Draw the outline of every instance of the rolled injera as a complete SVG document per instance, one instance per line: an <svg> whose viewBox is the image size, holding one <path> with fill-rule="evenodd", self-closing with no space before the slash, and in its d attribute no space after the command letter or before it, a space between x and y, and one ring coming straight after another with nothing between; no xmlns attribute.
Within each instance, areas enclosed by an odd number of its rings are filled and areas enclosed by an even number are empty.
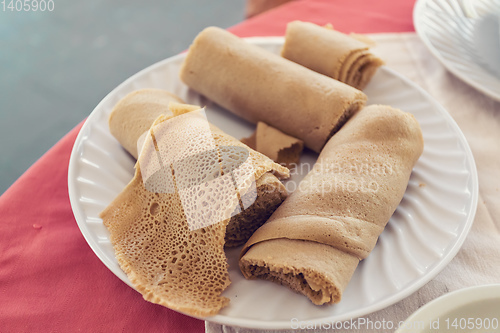
<svg viewBox="0 0 500 333"><path fill-rule="evenodd" d="M184 103L181 98L167 91L159 89L142 89L133 92L124 97L116 104L109 117L109 128L111 133L130 154L136 159L138 158L137 142L140 136L148 130L159 115L168 112L168 103L173 102Z"/></svg>
<svg viewBox="0 0 500 333"><path fill-rule="evenodd" d="M191 88L237 115L253 123L261 121L291 136L302 140L306 146L318 153L327 141L345 122L349 116L365 104L367 96L360 91L338 81L322 75L249 43L222 29L209 26L196 37L189 50L180 72L181 80Z"/></svg>
<svg viewBox="0 0 500 333"><path fill-rule="evenodd" d="M173 110L177 115L200 107L176 103L182 100L168 91L157 89L142 89L130 93L120 100L113 109L109 118L109 124L110 132L131 155L137 158L137 141L151 126L160 115L171 115ZM263 224L286 197L287 193L285 188L279 179L288 178L290 172L285 168L273 163L272 172L266 172L255 179L256 183L257 198L252 205L240 213L232 217L227 225L225 245L230 248L244 244L257 228ZM240 145L249 149L237 140L232 138L233 145ZM270 164L272 161L262 155L263 160ZM212 126L213 133L221 131Z"/></svg>
<svg viewBox="0 0 500 333"><path fill-rule="evenodd" d="M364 89L375 73L379 66L383 65L383 61L374 55L369 50L369 45L347 35L329 28L319 26L308 22L294 21L287 24L285 42L282 51L283 57L306 67L312 70L343 82L358 89Z"/></svg>
<svg viewBox="0 0 500 333"><path fill-rule="evenodd" d="M423 150L423 139L419 125L413 115L387 106L375 105L364 108L351 118L333 138L326 144L313 168L299 185L297 190L290 195L263 226L258 229L245 245L241 253L240 268L245 277L250 279L261 278L277 282L309 297L314 304L335 303L340 301L344 290L351 278L360 260L365 259L374 247L379 236L403 197L413 167Z"/></svg>

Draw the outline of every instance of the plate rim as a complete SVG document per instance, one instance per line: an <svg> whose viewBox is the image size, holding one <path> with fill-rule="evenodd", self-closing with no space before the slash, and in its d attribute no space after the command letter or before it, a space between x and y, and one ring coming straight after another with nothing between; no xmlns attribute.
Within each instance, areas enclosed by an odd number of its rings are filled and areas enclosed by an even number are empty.
<svg viewBox="0 0 500 333"><path fill-rule="evenodd" d="M450 125L463 147L469 166L472 187L471 191L470 208L467 214L467 220L464 224L464 229L446 255L445 260L441 260L436 266L416 282L377 303L357 311L352 311L348 313L317 319L307 320L307 323L318 325L327 322L334 322L352 319L378 311L394 304L412 294L433 279L456 255L462 246L470 230L476 213L478 200L478 178L476 164L467 140L458 125L452 117L440 103L426 91L415 83L404 76L386 66L382 66L381 70L387 71L417 90L430 102L434 105L441 115L446 118L446 123ZM99 109L108 101L115 92L136 79L137 77L162 65L166 62L175 60L186 56L184 52L159 61L145 68L134 74L110 91L95 107L85 121L78 134L73 145L68 166L68 192L73 213L78 226L88 245L106 267L126 284L131 286L128 282L116 275L110 266L98 251L98 244L92 240L89 234L80 227L85 219L82 212L74 208L78 206L78 201L76 197L77 190L74 183L76 170L75 164L77 159L78 149ZM187 315L191 317L223 325L260 329L290 329L291 321L267 321L252 319L244 319L218 314L211 317L200 317ZM285 37L271 36L269 37L248 37L244 39L259 44L270 44L283 43Z"/></svg>
<svg viewBox="0 0 500 333"><path fill-rule="evenodd" d="M434 46L424 31L425 29L421 17L424 6L428 4L431 1L443 1L441 0L417 0L413 8L412 17L415 30L417 34L426 47L443 66L450 72L464 82L478 91L495 100L500 102L500 93L486 87L474 80L469 78L459 69L454 66L442 56L440 52ZM500 80L498 77L497 79L500 85Z"/></svg>

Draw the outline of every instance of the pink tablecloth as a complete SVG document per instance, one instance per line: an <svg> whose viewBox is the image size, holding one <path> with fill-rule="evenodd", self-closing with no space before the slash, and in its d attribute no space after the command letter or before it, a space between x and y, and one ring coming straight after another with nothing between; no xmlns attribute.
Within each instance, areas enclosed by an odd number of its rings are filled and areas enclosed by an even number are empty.
<svg viewBox="0 0 500 333"><path fill-rule="evenodd" d="M0 197L0 332L190 332L204 332L204 323L160 306L143 301L141 295L123 283L102 264L86 243L77 226L70 206L67 189L67 169L72 146L80 128L80 124L63 138L38 161ZM336 29L347 32L400 32L413 31L411 14L414 0L298 0L282 6L243 22L229 30L241 36L256 36L283 35L287 21L298 19L310 21L320 24L332 23Z"/></svg>

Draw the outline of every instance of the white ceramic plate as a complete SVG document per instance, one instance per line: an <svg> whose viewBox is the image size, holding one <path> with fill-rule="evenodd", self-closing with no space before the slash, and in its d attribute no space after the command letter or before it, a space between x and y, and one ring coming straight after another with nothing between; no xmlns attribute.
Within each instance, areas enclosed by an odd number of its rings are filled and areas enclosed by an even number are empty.
<svg viewBox="0 0 500 333"><path fill-rule="evenodd" d="M223 294L231 299L229 306L207 320L230 325L268 329L290 328L291 319L319 322L329 322L358 317L386 307L408 296L433 278L455 255L461 246L473 221L478 199L477 175L473 157L462 133L448 113L424 91L408 80L383 66L377 73L365 91L369 97L369 103L388 104L414 114L421 125L425 142L424 152L414 169L405 196L369 257L360 264L344 294L343 302L330 306L315 306L305 297L271 282L245 280L238 269L237 260L239 249L227 250L232 285ZM204 99L181 83L178 77L179 67L185 56L181 54L160 62L132 76L104 98L89 116L75 142L69 165L69 194L75 217L82 233L92 249L108 268L126 283L131 284L117 263L107 230L98 215L126 185L132 177L134 161L108 132L107 120L111 109L120 99L133 90L150 87L165 89L173 92L191 104L207 105L208 120L237 138L249 136L255 127ZM283 38L254 38L248 40L273 52L279 52ZM301 160L305 163L314 163L317 155L307 152ZM296 175L296 181L304 175Z"/></svg>
<svg viewBox="0 0 500 333"><path fill-rule="evenodd" d="M500 283L491 285L475 286L455 291L444 295L430 302L422 307L409 317L400 327L396 332L401 333L450 332L472 332L476 333L485 332L500 332L500 318L499 314L500 304Z"/></svg>
<svg viewBox="0 0 500 333"><path fill-rule="evenodd" d="M471 0L476 16L467 17L459 3L460 0L418 0L414 8L413 17L415 29L422 40L429 49L442 63L448 70L473 87L494 99L500 100L500 30L499 26L500 14L500 0Z"/></svg>

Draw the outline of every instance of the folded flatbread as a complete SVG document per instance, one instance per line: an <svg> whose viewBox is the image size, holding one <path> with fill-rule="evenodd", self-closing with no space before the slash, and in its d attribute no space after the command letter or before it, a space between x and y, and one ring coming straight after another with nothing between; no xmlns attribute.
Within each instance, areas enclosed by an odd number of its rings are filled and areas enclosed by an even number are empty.
<svg viewBox="0 0 500 333"><path fill-rule="evenodd" d="M213 316L230 301L220 294L230 284L224 250L226 230L231 215L235 213L250 192L251 180L272 176L268 172L274 171L283 176L288 171L256 151L250 150L242 143L211 125L194 112L186 113L180 112L178 116L159 116L152 126L141 150L134 177L128 185L100 215L108 229L117 260L135 288L149 301L195 316ZM214 158L210 159L201 148L212 144L216 153ZM235 162L241 152L245 153L245 167L240 170ZM165 161L164 154L176 157L173 162L154 169ZM204 125L209 135L199 135ZM178 138L177 142L171 142L171 138ZM213 222L205 223L214 216Z"/></svg>
<svg viewBox="0 0 500 333"><path fill-rule="evenodd" d="M345 123L349 116L363 106L367 97L360 91L338 81L322 75L249 43L222 29L209 26L196 37L189 50L180 72L180 77L188 86L237 115L253 123L261 121L303 141L306 146L319 153L327 140Z"/></svg>
<svg viewBox="0 0 500 333"><path fill-rule="evenodd" d="M351 118L325 146L312 170L302 181L295 192L291 194L264 225L257 230L245 245L241 253L240 268L246 278L252 279L259 278L275 281L309 297L314 304L335 303L341 300L342 294L360 260L366 258L375 245L380 234L404 195L412 169L423 150L423 139L419 125L412 115L387 106L375 105L364 108Z"/></svg>
<svg viewBox="0 0 500 333"><path fill-rule="evenodd" d="M167 91L159 89L142 89L133 92L121 99L114 107L109 117L109 128L111 133L130 154L136 159L138 158L137 142L140 136L144 133L149 130L154 121L162 114L171 114L168 110L168 106L170 102L184 103L181 98Z"/></svg>
<svg viewBox="0 0 500 333"><path fill-rule="evenodd" d="M154 122L161 115L178 115L198 109L200 107L182 103L180 98L167 91L158 89L141 89L128 94L119 101L113 109L109 118L109 127L112 134L127 151L137 159L138 155L138 146L142 147L141 140ZM289 172L283 167L274 165L272 170L256 178L257 198L252 205L240 213L232 217L227 227L226 242L226 247L234 247L244 244L255 230L264 223L287 196L285 188L279 179L288 178ZM212 126L214 132L221 131ZM272 162L266 158L266 163Z"/></svg>
<svg viewBox="0 0 500 333"><path fill-rule="evenodd" d="M294 167L299 163L301 154L303 149L303 144L302 140L297 139L286 134L262 122L258 122L255 132L249 138L245 138L240 141L270 158L277 163L285 166L290 169Z"/></svg>
<svg viewBox="0 0 500 333"><path fill-rule="evenodd" d="M282 51L283 57L306 67L312 70L343 82L358 89L364 89L380 66L383 65L383 61L374 55L369 50L369 45L359 40L361 38L354 38L350 36L326 27L322 27L308 22L294 21L287 24L285 42Z"/></svg>

